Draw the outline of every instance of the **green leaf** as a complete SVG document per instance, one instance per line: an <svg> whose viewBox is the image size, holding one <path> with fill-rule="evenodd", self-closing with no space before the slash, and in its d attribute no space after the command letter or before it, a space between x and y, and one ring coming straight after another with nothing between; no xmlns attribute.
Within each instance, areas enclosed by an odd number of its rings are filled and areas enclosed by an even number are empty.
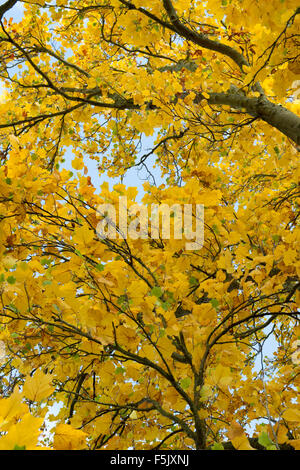
<svg viewBox="0 0 300 470"><path fill-rule="evenodd" d="M120 296L117 300L117 304L121 306L127 306L128 304L128 300L126 295L120 295Z"/></svg>
<svg viewBox="0 0 300 470"><path fill-rule="evenodd" d="M100 263L98 263L95 268L99 271L100 271L100 272L104 270L104 265L103 265Z"/></svg>
<svg viewBox="0 0 300 470"><path fill-rule="evenodd" d="M217 225L215 224L213 224L212 227L213 231L217 234L219 234L219 230Z"/></svg>
<svg viewBox="0 0 300 470"><path fill-rule="evenodd" d="M115 135L119 134L118 133L118 126L115 124L112 130L112 134Z"/></svg>
<svg viewBox="0 0 300 470"><path fill-rule="evenodd" d="M190 385L191 383L191 379L188 377L185 378L180 380L180 384L183 389L187 389Z"/></svg>
<svg viewBox="0 0 300 470"><path fill-rule="evenodd" d="M220 302L216 299L211 299L210 302L213 307L214 308L216 309L218 307L219 303Z"/></svg>
<svg viewBox="0 0 300 470"><path fill-rule="evenodd" d="M18 311L17 307L13 304L9 304L10 309L14 312L17 313L18 313Z"/></svg>
<svg viewBox="0 0 300 470"><path fill-rule="evenodd" d="M214 450L224 450L224 448L222 444L223 443L214 443L212 447L211 445L211 449Z"/></svg>
<svg viewBox="0 0 300 470"><path fill-rule="evenodd" d="M274 446L274 443L270 438L266 432L262 432L259 437L258 440L259 444L266 448L271 450L270 447ZM276 447L275 448L276 450Z"/></svg>
<svg viewBox="0 0 300 470"><path fill-rule="evenodd" d="M24 445L25 446L20 446L16 444L17 445L15 445L13 450L26 450L26 446Z"/></svg>
<svg viewBox="0 0 300 470"><path fill-rule="evenodd" d="M163 294L161 287L157 286L156 286L152 288L151 293L152 296L156 296L156 297L160 298Z"/></svg>
<svg viewBox="0 0 300 470"><path fill-rule="evenodd" d="M163 302L162 301L161 306L164 310L164 311L168 311L170 307L170 303L168 302Z"/></svg>
<svg viewBox="0 0 300 470"><path fill-rule="evenodd" d="M191 286L195 286L198 285L198 279L193 276L192 275L189 279L189 282Z"/></svg>
<svg viewBox="0 0 300 470"><path fill-rule="evenodd" d="M12 285L13 284L16 282L16 278L13 276L8 276L7 281L8 283Z"/></svg>

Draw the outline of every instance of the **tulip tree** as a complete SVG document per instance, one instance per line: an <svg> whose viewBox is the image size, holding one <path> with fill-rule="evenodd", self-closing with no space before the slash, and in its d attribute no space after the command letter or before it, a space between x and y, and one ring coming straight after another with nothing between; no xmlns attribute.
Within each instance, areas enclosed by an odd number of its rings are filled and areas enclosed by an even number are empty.
<svg viewBox="0 0 300 470"><path fill-rule="evenodd" d="M0 106L1 161L0 176L0 293L1 297L0 352L1 395L0 404L0 449L183 449L296 449L300 447L299 372L300 325L299 320L299 167L300 129L299 72L299 1L217 0L130 0L9 0L0 5L0 77L3 91ZM119 214L119 197L126 197L129 209L140 197L144 208L150 209L152 204L204 205L204 245L188 251L185 237L131 237L100 237L97 230L100 204L111 204ZM123 182L129 169L143 170L147 177L142 194ZM23 6L22 20L13 19L14 8ZM95 182L94 165L104 182L99 188ZM156 186L156 174L160 174L166 183ZM135 214L128 212L127 224L134 224ZM113 177L121 182L111 187L108 182Z"/></svg>

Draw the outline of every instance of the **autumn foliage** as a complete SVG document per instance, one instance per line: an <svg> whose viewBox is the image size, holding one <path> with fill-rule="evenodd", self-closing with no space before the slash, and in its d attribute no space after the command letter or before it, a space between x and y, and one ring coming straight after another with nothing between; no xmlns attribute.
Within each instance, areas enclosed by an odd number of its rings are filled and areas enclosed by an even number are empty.
<svg viewBox="0 0 300 470"><path fill-rule="evenodd" d="M300 362L299 283L299 187L300 110L299 0L274 0L267 2L248 0L151 0L97 0L8 1L0 7L0 74L2 90L0 109L0 309L0 363L1 385L0 414L0 449L259 449L300 449L299 366ZM97 236L98 204L117 204L120 196L127 196L129 208L138 200L150 208L152 204L204 204L204 244L200 250L185 250L185 239L102 239ZM143 193L124 183L128 170L142 170L146 179ZM23 6L22 21L13 19L14 10ZM160 174L166 183L156 186L155 175ZM95 167L103 182L100 188L96 183ZM111 177L120 178L114 188L109 182Z"/></svg>

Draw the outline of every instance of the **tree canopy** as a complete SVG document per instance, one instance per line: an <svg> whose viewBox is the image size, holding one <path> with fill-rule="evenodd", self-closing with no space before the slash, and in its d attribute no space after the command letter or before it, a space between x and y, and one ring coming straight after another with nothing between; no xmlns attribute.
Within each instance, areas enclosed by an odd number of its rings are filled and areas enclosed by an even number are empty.
<svg viewBox="0 0 300 470"><path fill-rule="evenodd" d="M0 296L1 300L0 329L0 449L224 449L300 449L299 370L300 357L299 288L299 193L300 105L299 0L221 0L151 0L26 0L9 0L0 5L0 77L3 91L0 104ZM185 239L156 237L100 238L97 230L100 204L111 204L117 209L120 196L127 198L129 209L139 199L148 210L154 204L204 206L204 246L187 251ZM123 183L127 172L135 168L147 175L143 194ZM13 20L13 8L23 6L22 20ZM96 187L94 166L105 183ZM165 184L156 185L155 174L161 174ZM134 222L136 214L128 212L128 224ZM48 433L46 424L53 421L55 426ZM120 179L111 189L111 177Z"/></svg>

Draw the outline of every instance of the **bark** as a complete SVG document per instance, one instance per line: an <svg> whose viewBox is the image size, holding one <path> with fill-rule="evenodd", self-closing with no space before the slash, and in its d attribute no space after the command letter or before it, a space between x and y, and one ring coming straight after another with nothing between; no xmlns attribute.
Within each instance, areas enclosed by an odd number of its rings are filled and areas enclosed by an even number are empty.
<svg viewBox="0 0 300 470"><path fill-rule="evenodd" d="M263 95L257 98L251 98L247 97L241 93L211 93L207 103L214 105L227 105L235 109L242 109L250 115L262 120L278 130L291 140L296 143L297 146L300 146L300 117L280 105L275 104L270 101Z"/></svg>
<svg viewBox="0 0 300 470"><path fill-rule="evenodd" d="M18 0L9 0L4 3L4 4L0 6L0 20L1 20L4 14L8 11L16 4Z"/></svg>
<svg viewBox="0 0 300 470"><path fill-rule="evenodd" d="M185 26L180 20L170 0L163 0L163 4L166 11L173 27L177 34L194 43L201 47L217 52L231 58L242 70L243 65L249 66L248 62L245 58L240 52L229 46L216 41L210 39L204 34L199 33Z"/></svg>

